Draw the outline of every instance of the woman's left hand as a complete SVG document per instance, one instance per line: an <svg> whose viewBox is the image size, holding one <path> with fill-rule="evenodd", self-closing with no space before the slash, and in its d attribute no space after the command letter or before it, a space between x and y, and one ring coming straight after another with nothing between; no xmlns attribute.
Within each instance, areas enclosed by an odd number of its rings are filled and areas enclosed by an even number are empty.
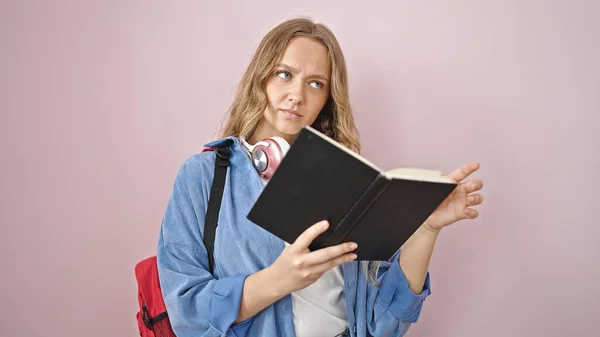
<svg viewBox="0 0 600 337"><path fill-rule="evenodd" d="M465 165L451 173L449 177L458 184L454 191L446 198L430 216L423 225L429 229L438 232L444 227L463 219L474 219L480 214L477 210L471 207L483 203L483 196L478 193L472 194L482 189L484 183L479 179L473 179L468 181L464 181L466 178L479 169L479 163L474 162Z"/></svg>

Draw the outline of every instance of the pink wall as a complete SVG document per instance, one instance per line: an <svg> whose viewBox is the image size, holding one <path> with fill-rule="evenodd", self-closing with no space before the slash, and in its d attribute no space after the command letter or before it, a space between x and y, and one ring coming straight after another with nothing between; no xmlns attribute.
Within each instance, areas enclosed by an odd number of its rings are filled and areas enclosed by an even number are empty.
<svg viewBox="0 0 600 337"><path fill-rule="evenodd" d="M431 266L433 294L427 301L420 322L407 334L412 337L531 336L586 336L598 330L600 311L600 257L598 219L600 164L600 62L598 1L430 1L421 4L391 1L322 2L308 1L297 4L269 1L247 3L117 1L3 1L0 6L0 126L2 162L0 178L1 266L0 336L135 336L136 286L132 268L138 260L153 254L161 219L178 165L213 136L241 74L261 36L283 19L304 13L328 24L337 34L349 61L352 95L366 155L382 167L417 166L450 170L469 160L480 160L486 200L480 219L448 228L440 237Z"/></svg>

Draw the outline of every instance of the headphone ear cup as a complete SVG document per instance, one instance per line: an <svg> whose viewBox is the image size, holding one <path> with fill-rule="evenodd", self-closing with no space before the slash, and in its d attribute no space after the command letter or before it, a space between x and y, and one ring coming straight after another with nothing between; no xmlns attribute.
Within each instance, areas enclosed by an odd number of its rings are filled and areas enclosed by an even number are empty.
<svg viewBox="0 0 600 337"><path fill-rule="evenodd" d="M260 176L268 179L272 176L290 147L290 145L282 137L269 137L257 143L252 152L252 161L255 168Z"/></svg>
<svg viewBox="0 0 600 337"><path fill-rule="evenodd" d="M289 143L284 139L284 138L275 136L273 137L268 138L276 141L279 146L281 153L281 155L283 158L288 151L290 147Z"/></svg>

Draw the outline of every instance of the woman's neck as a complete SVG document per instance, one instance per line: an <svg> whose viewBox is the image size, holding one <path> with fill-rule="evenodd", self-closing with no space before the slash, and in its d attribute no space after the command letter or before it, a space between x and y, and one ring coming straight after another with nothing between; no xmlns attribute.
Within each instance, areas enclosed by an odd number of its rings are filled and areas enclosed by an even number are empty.
<svg viewBox="0 0 600 337"><path fill-rule="evenodd" d="M286 140L290 145L295 138L295 135L290 135L281 133L272 127L271 127L264 119L260 121L252 135L248 138L245 139L250 145L254 145L258 142L266 138L275 136L280 137Z"/></svg>

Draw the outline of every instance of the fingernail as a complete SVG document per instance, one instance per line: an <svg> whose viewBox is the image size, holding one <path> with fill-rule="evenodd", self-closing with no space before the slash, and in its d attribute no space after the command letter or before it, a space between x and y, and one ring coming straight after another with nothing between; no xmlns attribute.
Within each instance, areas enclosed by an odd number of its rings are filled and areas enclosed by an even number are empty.
<svg viewBox="0 0 600 337"><path fill-rule="evenodd" d="M352 251L353 250L357 248L359 246L355 243L352 243L351 246Z"/></svg>
<svg viewBox="0 0 600 337"><path fill-rule="evenodd" d="M326 220L322 222L321 227L322 228L324 229L328 227L329 223L328 225L328 220L327 222Z"/></svg>

